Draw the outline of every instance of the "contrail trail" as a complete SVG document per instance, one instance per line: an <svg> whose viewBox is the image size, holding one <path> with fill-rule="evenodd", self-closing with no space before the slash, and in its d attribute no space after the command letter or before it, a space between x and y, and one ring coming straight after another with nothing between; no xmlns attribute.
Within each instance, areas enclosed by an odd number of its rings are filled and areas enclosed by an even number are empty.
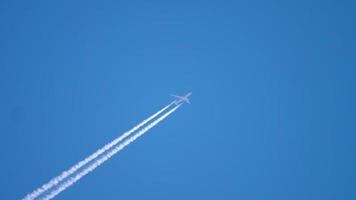
<svg viewBox="0 0 356 200"><path fill-rule="evenodd" d="M157 112L134 127L130 130L126 132L122 135L118 137L111 142L107 144L103 147L99 149L94 153L87 157L83 160L79 162L67 170L62 172L60 175L52 179L47 183L35 190L31 193L26 195L23 199L24 200L32 200L36 198L48 190L57 185L63 180L65 179L82 167L102 154L114 146L134 132L143 126L163 112L171 106L174 102L173 102L168 105Z"/></svg>
<svg viewBox="0 0 356 200"><path fill-rule="evenodd" d="M181 104L176 106L148 125L142 129L137 133L120 144L97 160L92 164L85 168L81 172L70 178L62 184L58 186L58 188L54 190L44 197L43 200L49 200L53 198L66 189L78 181L83 177L89 173L109 159L114 155L141 136L153 127L172 113L181 106Z"/></svg>

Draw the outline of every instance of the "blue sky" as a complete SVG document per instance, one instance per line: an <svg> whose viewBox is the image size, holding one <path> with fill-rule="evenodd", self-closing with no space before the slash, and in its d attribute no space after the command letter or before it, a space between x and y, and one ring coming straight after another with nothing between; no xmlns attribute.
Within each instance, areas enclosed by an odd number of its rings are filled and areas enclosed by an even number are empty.
<svg viewBox="0 0 356 200"><path fill-rule="evenodd" d="M356 4L352 1L261 1L132 1L4 1L0 3L0 111L0 157L0 199L19 199L161 108L172 100L168 94L183 94L192 90L192 105L185 105L166 120L95 171L61 194L57 199L241 199L249 200L262 199L280 200L321 199L356 199L355 148L356 132L356 81L355 38Z"/></svg>

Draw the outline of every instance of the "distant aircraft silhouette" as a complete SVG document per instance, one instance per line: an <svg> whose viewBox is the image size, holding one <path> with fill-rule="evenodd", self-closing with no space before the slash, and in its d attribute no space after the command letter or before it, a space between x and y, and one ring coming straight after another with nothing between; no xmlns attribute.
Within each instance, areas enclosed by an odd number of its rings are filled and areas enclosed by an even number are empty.
<svg viewBox="0 0 356 200"><path fill-rule="evenodd" d="M175 102L174 100L175 105L177 105L183 102L185 102L189 104L191 104L188 97L192 95L192 92L190 92L184 96L170 95L176 98Z"/></svg>

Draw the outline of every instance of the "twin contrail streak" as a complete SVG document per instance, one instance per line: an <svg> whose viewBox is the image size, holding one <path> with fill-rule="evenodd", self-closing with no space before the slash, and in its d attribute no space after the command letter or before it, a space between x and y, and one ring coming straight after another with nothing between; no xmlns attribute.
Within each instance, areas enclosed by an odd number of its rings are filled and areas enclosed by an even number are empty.
<svg viewBox="0 0 356 200"><path fill-rule="evenodd" d="M109 151L101 157L94 161L92 164L85 168L74 176L70 178L66 181L60 185L59 185L57 189L53 190L47 195L42 199L44 200L49 200L53 198L66 189L78 181L83 177L98 167L113 156L124 148L132 142L134 141L156 125L161 121L167 117L177 109L181 106L181 104L176 106L151 123L129 138Z"/></svg>
<svg viewBox="0 0 356 200"><path fill-rule="evenodd" d="M134 132L140 128L145 125L150 121L169 108L173 103L171 103L159 111L143 121L139 124L115 139L111 142L107 144L103 147L99 149L94 153L89 156L83 160L79 162L67 170L62 172L60 175L52 179L47 183L38 188L31 193L26 195L23 199L24 200L32 200L43 194L45 192L57 185L62 181L93 160L97 158L104 153Z"/></svg>

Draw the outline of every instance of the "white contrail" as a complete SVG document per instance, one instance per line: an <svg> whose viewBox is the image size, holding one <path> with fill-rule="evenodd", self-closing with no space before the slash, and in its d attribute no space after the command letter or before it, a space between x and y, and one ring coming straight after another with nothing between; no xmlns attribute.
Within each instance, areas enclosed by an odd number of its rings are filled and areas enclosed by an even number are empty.
<svg viewBox="0 0 356 200"><path fill-rule="evenodd" d="M60 175L52 179L47 183L35 190L31 193L26 195L23 199L24 200L32 200L36 198L48 190L57 185L63 180L65 179L82 167L102 154L114 146L134 132L143 126L163 112L171 106L174 102L172 102L172 103L163 108L156 113L151 116L143 121L139 124L115 139L111 142L107 144L103 147L99 149L94 153L89 156L83 160L79 162L67 170L62 172Z"/></svg>
<svg viewBox="0 0 356 200"><path fill-rule="evenodd" d="M70 178L66 181L60 185L59 185L57 189L53 190L47 195L42 199L45 200L49 200L53 198L66 189L78 181L83 177L89 173L109 159L114 155L141 136L165 118L172 113L181 106L181 104L176 106L148 125L142 129L137 133L126 140L122 143L118 145L100 158L95 161L94 162L94 163L85 168L81 172Z"/></svg>

